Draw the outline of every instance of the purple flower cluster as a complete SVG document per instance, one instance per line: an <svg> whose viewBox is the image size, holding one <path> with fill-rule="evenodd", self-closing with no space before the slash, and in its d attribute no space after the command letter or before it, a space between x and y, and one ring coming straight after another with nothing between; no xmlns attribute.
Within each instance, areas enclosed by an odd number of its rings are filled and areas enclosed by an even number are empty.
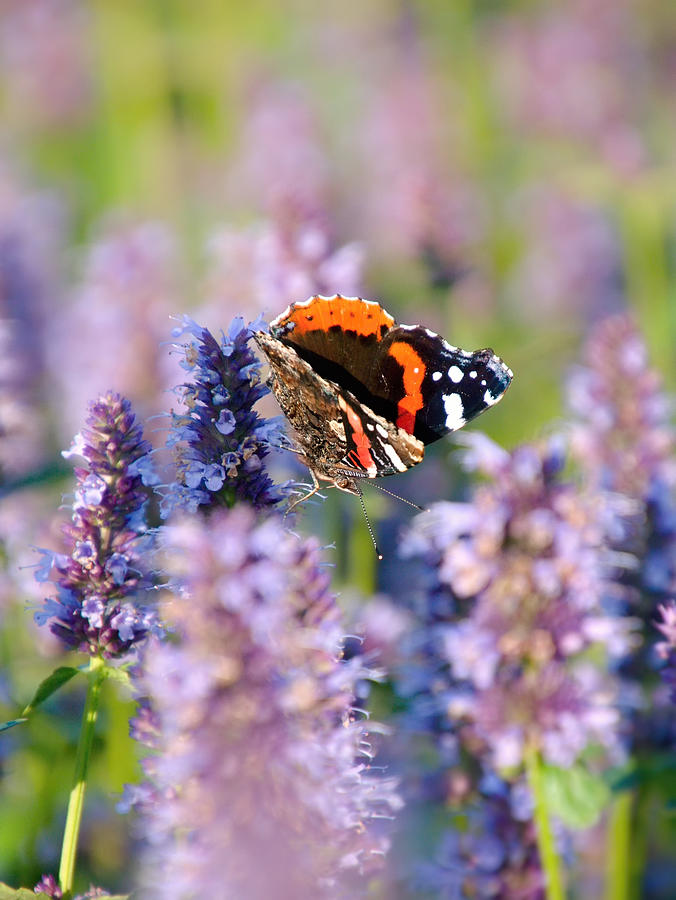
<svg viewBox="0 0 676 900"><path fill-rule="evenodd" d="M45 414L46 355L49 314L58 290L58 268L55 260L59 246L55 235L61 233L61 209L51 196L39 193L29 193L9 166L0 157L0 473L7 478L20 477L45 465L50 453L50 436Z"/></svg>
<svg viewBox="0 0 676 900"><path fill-rule="evenodd" d="M50 874L45 874L34 888L34 894L41 894L56 900L61 900L63 893L55 877ZM93 900L93 898L104 897L110 896L109 892L99 887L91 886L87 892L75 895L74 900Z"/></svg>
<svg viewBox="0 0 676 900"><path fill-rule="evenodd" d="M459 261L461 256L475 251L482 238L486 222L484 200L476 184L456 156L453 143L445 144L448 123L433 72L423 48L413 14L409 11L403 14L392 39L377 49L386 63L366 81L367 118L358 139L364 146L363 168L370 180L363 193L364 215L371 243L391 255L417 257L425 264L431 282L438 287L448 287L465 268Z"/></svg>
<svg viewBox="0 0 676 900"><path fill-rule="evenodd" d="M476 489L472 504L436 503L429 515L419 516L403 549L410 554L421 555L435 568L440 587L446 589L447 614L437 612L433 626L438 651L449 667L446 709L467 737L484 749L496 769L509 769L520 765L525 742L535 742L549 762L566 767L592 742L614 748L616 715L605 679L583 659L586 651L599 642L613 655L626 648L630 636L623 624L602 613L601 603L610 586L608 567L604 562L606 505L599 494L586 494L560 478L564 460L557 441L542 447L525 445L508 454L481 435L469 443L466 464L490 480Z"/></svg>
<svg viewBox="0 0 676 900"><path fill-rule="evenodd" d="M166 410L166 391L178 381L179 368L168 355L157 351L166 336L167 321L179 305L180 258L172 229L162 222L126 223L103 228L84 256L79 283L70 289L68 300L51 325L49 347L50 365L56 385L62 396L63 409L58 424L64 434L71 435L79 426L78 416L90 398L114 385L117 391L130 399L138 415L143 418Z"/></svg>
<svg viewBox="0 0 676 900"><path fill-rule="evenodd" d="M604 747L612 760L621 757L614 680L591 660L622 654L631 642L631 622L606 616L602 604L612 585L605 538L611 511L603 494L583 491L563 478L564 455L557 439L542 446L523 445L510 454L482 435L466 435L465 465L483 478L469 503L439 503L416 519L401 548L406 557L421 557L432 581L419 613L422 627L410 639L410 654L399 674L400 692L410 697L409 727L436 735L444 803L455 809L463 824L444 839L436 859L423 867L424 881L444 886L450 895L483 897L541 898L542 884L528 791L520 779L527 747L536 747L547 763L566 768L590 747Z"/></svg>
<svg viewBox="0 0 676 900"><path fill-rule="evenodd" d="M77 481L70 523L62 526L70 552L57 553L41 549L45 559L35 575L38 580L47 581L51 575L57 591L56 597L47 598L35 617L39 624L50 623L50 629L69 648L106 658L121 657L137 645L156 627L156 614L148 598L152 583L147 567L147 556L154 542L145 522L146 492L143 485L152 483L153 475L149 455L150 446L143 438L128 401L116 394L108 393L91 404L85 427L76 437L73 447L64 456L79 455L87 462L74 470Z"/></svg>
<svg viewBox="0 0 676 900"><path fill-rule="evenodd" d="M646 498L654 482L661 482L666 490L676 485L676 438L670 420L671 409L658 373L650 367L645 343L631 315L622 314L607 318L598 325L587 341L582 365L573 371L568 385L567 400L575 421L572 432L572 449L588 477L599 486L638 499Z"/></svg>
<svg viewBox="0 0 676 900"><path fill-rule="evenodd" d="M672 701L676 704L676 601L671 600L668 604L660 605L659 610L661 621L656 621L656 626L662 634L665 639L656 645L656 651L659 657L664 663L662 674L663 679L670 688Z"/></svg>
<svg viewBox="0 0 676 900"><path fill-rule="evenodd" d="M644 101L642 80L636 78L636 72L648 68L650 52L637 35L637 21L629 12L629 4L594 0L572 0L565 8L547 7L531 16L507 13L501 26L493 30L496 87L506 111L514 116L514 125L532 134L583 143L600 155L605 163L621 173L633 174L646 163L647 149L639 124L639 111Z"/></svg>
<svg viewBox="0 0 676 900"><path fill-rule="evenodd" d="M144 867L144 896L175 900L198 896L246 896L253 900L273 896L281 898L358 896L364 875L381 866L388 841L372 827L377 818L389 817L399 804L392 780L368 772L371 753L366 725L352 708L357 680L369 676L360 659L342 660L339 615L315 541L302 541L285 531L276 515L259 520L252 509L241 505L232 510L216 510L207 523L197 517L167 525L167 568L177 586L164 607L176 635L172 642L151 642L145 651L138 687L150 700L152 715L145 706L134 730L156 752L144 761L149 783L130 790L130 800L140 808L149 842Z"/></svg>
<svg viewBox="0 0 676 900"><path fill-rule="evenodd" d="M211 263L207 305L200 312L200 319L208 321L223 321L223 308L244 310L253 317L263 310L281 310L293 298L309 297L317 293L334 294L338 285L346 295L360 295L363 290L363 249L356 241L337 246L325 221L295 221L289 222L265 221L242 231L224 226L213 233L207 248Z"/></svg>
<svg viewBox="0 0 676 900"><path fill-rule="evenodd" d="M587 343L584 365L575 370L569 386L568 399L575 417L572 435L574 451L588 480L626 497L626 510L615 535L613 545L617 551L631 554L638 562L623 575L623 605L619 610L640 619L643 626L643 646L623 661L623 674L632 681L642 681L655 663L653 652L655 620L660 610L665 627L669 628L672 607L676 599L676 434L670 420L670 401L663 391L659 375L650 367L645 343L632 318L626 314L609 318L598 326ZM654 739L662 730L660 706L649 690L642 700L644 723L634 722L634 739ZM667 653L667 674L670 667Z"/></svg>
<svg viewBox="0 0 676 900"><path fill-rule="evenodd" d="M544 896L544 878L540 867L530 802L523 802L527 794L523 782L514 786L494 776L484 778L476 784L466 777L456 779L462 784L461 799L449 791L448 803L452 812L458 815L457 827L446 831L436 851L433 862L420 864L414 874L413 886L435 896L458 900L468 897L487 898L503 898L507 900L541 900Z"/></svg>
<svg viewBox="0 0 676 900"><path fill-rule="evenodd" d="M271 443L281 444L284 439L281 427L276 422L263 420L253 409L257 401L269 391L260 378L261 364L248 345L253 331L263 326L261 320L246 326L242 317L235 318L219 343L209 331L185 316L181 327L174 332L174 337L189 336L188 341L179 345L183 358L180 365L193 376L193 380L178 387L185 411L172 413L172 424L166 446L174 448L177 477L165 490L161 508L164 519L177 510L195 511L200 507L231 506L242 500L259 509L271 508L283 498L280 491L271 481L263 462L270 451Z"/></svg>

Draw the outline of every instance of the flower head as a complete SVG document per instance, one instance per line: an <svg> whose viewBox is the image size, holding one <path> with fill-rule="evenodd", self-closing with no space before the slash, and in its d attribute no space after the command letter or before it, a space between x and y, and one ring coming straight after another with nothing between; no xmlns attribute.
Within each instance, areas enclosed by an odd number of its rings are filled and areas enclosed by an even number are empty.
<svg viewBox="0 0 676 900"><path fill-rule="evenodd" d="M676 600L671 600L668 604L660 605L659 610L661 621L656 622L656 626L662 634L665 639L656 645L656 651L658 655L664 662L662 673L663 679L670 688L672 701L676 704Z"/></svg>
<svg viewBox="0 0 676 900"><path fill-rule="evenodd" d="M340 660L340 618L314 541L302 541L283 530L277 516L257 521L253 510L241 505L232 510L216 510L207 523L194 518L167 526L168 567L178 585L166 607L176 634L173 643L149 643L143 662L139 688L151 698L153 717L144 715L140 730L157 749L145 762L150 784L137 795L150 841L145 868L146 896L181 899L195 896L300 897L340 897L347 882L346 896L357 896L360 873L380 865L387 842L370 828L378 816L389 815L398 802L390 780L370 775L367 730L350 710L357 679L367 674L358 659Z"/></svg>
<svg viewBox="0 0 676 900"><path fill-rule="evenodd" d="M548 764L568 768L590 746L604 748L612 758L620 754L614 680L591 660L625 652L631 640L631 622L606 615L602 604L612 584L606 541L608 506L603 494L582 491L563 477L565 457L557 439L540 446L523 445L510 454L481 435L467 435L465 465L484 477L468 503L439 503L417 518L401 549L407 556L422 557L431 582L420 610L420 627L410 638L399 690L410 697L407 725L417 733L427 733L434 740L440 772L436 779L443 803L457 812L461 825L448 831L434 860L424 863L419 874L427 889L446 890L452 896L540 898L543 880L536 848L529 793L522 777L526 749L535 746Z"/></svg>
<svg viewBox="0 0 676 900"><path fill-rule="evenodd" d="M176 509L195 511L198 507L227 506L243 500L260 509L272 507L281 500L281 494L268 476L263 462L273 441L282 443L283 433L276 423L264 420L253 409L256 402L269 391L260 378L261 364L248 345L254 330L262 325L260 321L246 326L242 318L236 317L219 342L206 330L185 315L181 327L175 331L175 337L189 336L180 347L183 354L182 367L194 377L179 388L185 411L173 413L168 445L174 448L178 480L168 487L162 502L162 513L165 518Z"/></svg>
<svg viewBox="0 0 676 900"><path fill-rule="evenodd" d="M54 380L61 393L63 410L58 424L68 436L79 426L79 420L72 419L91 397L105 392L111 384L132 402L140 418L158 414L166 410L166 392L176 381L180 371L169 356L158 352L158 346L166 335L166 324L178 303L177 255L173 233L166 226L152 221L106 229L90 247L84 260L80 281L71 291L62 315L54 320L48 348Z"/></svg>
<svg viewBox="0 0 676 900"><path fill-rule="evenodd" d="M77 481L70 523L62 526L70 551L61 555L44 549L45 565L39 567L36 577L44 582L52 574L57 592L56 597L47 598L35 617L39 624L50 623L50 629L70 648L109 658L125 654L155 628L156 618L147 594L152 586L145 557L153 544L145 522L144 511L147 500L142 474L150 446L143 438L128 401L116 394L107 393L91 404L85 428L76 436L74 446L63 456L80 455L86 464L75 469Z"/></svg>
<svg viewBox="0 0 676 900"><path fill-rule="evenodd" d="M613 745L614 710L608 701L603 678L582 662L581 653L599 641L614 651L628 641L623 625L602 614L602 601L611 582L605 555L604 503L599 495L586 495L561 478L563 458L556 442L544 447L521 446L511 454L488 448L486 437L475 443L469 439L468 463L491 480L476 489L471 505L436 504L430 516L420 516L414 527L414 552L423 554L435 568L440 585L447 590L447 613L432 624L437 652L449 667L449 690L470 689L474 700L468 717L475 740L483 742L497 768L519 765L525 741L536 740L546 759L555 764L569 765L590 741Z"/></svg>
<svg viewBox="0 0 676 900"><path fill-rule="evenodd" d="M50 874L44 874L33 890L35 894L42 894L55 899L58 900L62 897L62 892L54 875Z"/></svg>
<svg viewBox="0 0 676 900"><path fill-rule="evenodd" d="M573 448L581 470L591 483L609 489L625 499L625 510L618 520L612 548L636 560L636 564L621 574L622 604L618 611L636 618L642 625L643 642L621 662L629 699L626 715L631 720L633 743L651 745L662 740L670 710L665 709L664 691L653 692L658 682L655 672L656 655L653 649L656 616L663 615L662 631L669 624L671 606L676 595L676 434L670 419L671 403L663 389L659 374L650 366L645 342L631 316L618 314L598 324L585 349L584 364L574 372L569 385L568 400L575 417L572 434ZM656 653L667 661L663 674L669 679L671 656L662 642Z"/></svg>
<svg viewBox="0 0 676 900"><path fill-rule="evenodd" d="M567 396L569 407L574 417L572 448L588 476L599 486L637 498L645 498L653 482L676 485L676 435L670 421L670 406L657 372L650 367L646 344L631 316L623 314L607 318L596 327L585 347L583 364L574 370L569 381Z"/></svg>

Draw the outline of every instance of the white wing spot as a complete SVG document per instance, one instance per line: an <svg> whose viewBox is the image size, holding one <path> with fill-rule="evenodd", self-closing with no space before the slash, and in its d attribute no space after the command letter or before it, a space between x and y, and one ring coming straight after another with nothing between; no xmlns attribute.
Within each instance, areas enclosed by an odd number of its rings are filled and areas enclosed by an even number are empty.
<svg viewBox="0 0 676 900"><path fill-rule="evenodd" d="M383 438L387 439L388 437L388 433L386 429L382 426L380 424L376 424L376 432Z"/></svg>
<svg viewBox="0 0 676 900"><path fill-rule="evenodd" d="M443 373L439 371L437 371L432 374L432 380L436 382L437 381L438 381L443 377Z"/></svg>
<svg viewBox="0 0 676 900"><path fill-rule="evenodd" d="M464 378L464 374L460 368L455 365L453 365L449 368L448 373L451 381L457 384Z"/></svg>
<svg viewBox="0 0 676 900"><path fill-rule="evenodd" d="M487 384L486 379L482 379L481 381L481 385L484 386Z"/></svg>
<svg viewBox="0 0 676 900"><path fill-rule="evenodd" d="M491 390L486 390L483 397L484 401L488 406L492 405L496 402L497 398L489 391Z"/></svg>
<svg viewBox="0 0 676 900"><path fill-rule="evenodd" d="M446 414L446 427L450 430L457 430L465 424L465 420L463 415L464 411L462 400L460 394L456 393L452 393L444 396L443 401Z"/></svg>
<svg viewBox="0 0 676 900"><path fill-rule="evenodd" d="M366 426L369 431L374 431L375 426L372 423L368 422L367 421Z"/></svg>
<svg viewBox="0 0 676 900"><path fill-rule="evenodd" d="M413 370L414 373L417 374L420 372L419 367L415 367Z"/></svg>
<svg viewBox="0 0 676 900"><path fill-rule="evenodd" d="M475 370L473 370L469 372L469 377L473 379L476 379L477 377L477 371Z"/></svg>
<svg viewBox="0 0 676 900"><path fill-rule="evenodd" d="M392 446L385 442L382 446L385 453L396 470L402 472L407 471L407 466L402 461Z"/></svg>

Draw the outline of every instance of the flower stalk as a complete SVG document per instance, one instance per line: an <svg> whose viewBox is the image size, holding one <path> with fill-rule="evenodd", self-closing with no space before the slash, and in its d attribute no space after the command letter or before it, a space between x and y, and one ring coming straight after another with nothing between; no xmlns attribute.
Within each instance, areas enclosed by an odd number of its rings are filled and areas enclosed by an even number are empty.
<svg viewBox="0 0 676 900"><path fill-rule="evenodd" d="M101 657L92 657L89 664L88 677L88 687L77 750L75 770L73 785L70 795L63 840L59 874L59 879L63 894L64 900L70 900L72 893L78 841L82 818L89 764L100 700L102 684L105 677L105 663Z"/></svg>
<svg viewBox="0 0 676 900"><path fill-rule="evenodd" d="M632 847L632 818L634 794L629 791L625 791L618 795L611 808L607 830L606 865L606 877L605 896L606 900L629 900L630 894Z"/></svg>
<svg viewBox="0 0 676 900"><path fill-rule="evenodd" d="M566 900L559 857L549 815L544 785L541 755L533 741L529 741L524 749L524 760L527 777L533 800L533 815L536 828L537 842L541 865L545 881L545 895L548 900Z"/></svg>

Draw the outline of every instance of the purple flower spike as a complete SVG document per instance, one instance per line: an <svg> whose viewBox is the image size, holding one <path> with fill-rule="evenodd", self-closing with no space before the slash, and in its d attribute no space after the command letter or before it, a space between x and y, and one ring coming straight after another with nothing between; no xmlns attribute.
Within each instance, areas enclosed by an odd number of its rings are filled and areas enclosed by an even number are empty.
<svg viewBox="0 0 676 900"><path fill-rule="evenodd" d="M143 518L147 497L140 472L149 472L149 444L143 439L141 427L136 422L128 400L109 392L91 404L85 428L76 438L74 452L86 460L86 465L75 469L77 481L71 522L62 528L70 546L70 553L54 554L42 549L45 559L38 572L38 580L45 581L46 565L49 561L57 595L46 599L34 616L40 625L49 621L51 630L71 649L108 658L124 656L156 627L156 617L148 598L152 586L145 559L152 542Z"/></svg>
<svg viewBox="0 0 676 900"><path fill-rule="evenodd" d="M368 771L372 754L365 722L351 709L358 679L370 676L359 658L340 659L342 628L315 541L303 541L285 531L277 516L259 520L252 509L240 504L232 510L215 510L207 523L198 516L167 526L167 568L178 587L166 607L175 633L173 642L150 642L144 653L138 684L152 706L143 705L133 733L155 750L144 762L150 783L127 792L126 802L139 806L147 839L143 897L173 900L186 897L331 898L362 896L366 875L382 866L387 841L375 820L390 818L399 805L392 779Z"/></svg>
<svg viewBox="0 0 676 900"><path fill-rule="evenodd" d="M450 829L436 858L420 867L420 888L445 896L539 900L543 895L543 878L535 841L530 796L522 776L526 744L536 743L546 763L567 769L590 747L604 747L610 760L621 755L616 679L592 661L625 653L632 640L632 621L608 616L602 607L614 576L607 559L607 524L610 519L609 501L601 492L583 491L564 478L564 456L558 439L541 446L524 445L508 454L479 434L465 437L465 466L485 476L469 503L439 503L417 518L401 549L409 556L422 557L431 580L418 632L411 635L409 656L399 678L401 692L411 696L408 724L415 732L431 732L439 753L443 804L457 811L464 825Z"/></svg>
<svg viewBox="0 0 676 900"><path fill-rule="evenodd" d="M580 655L601 640L610 653L627 648L627 624L602 614L601 604L612 574L605 561L604 524L608 511L601 494L584 494L561 479L563 459L558 441L541 448L525 445L508 455L486 454L486 437L481 437L477 455L471 437L465 436L470 449L467 462L492 480L476 490L473 502L464 509L459 505L438 503L430 514L418 517L412 544L417 556L422 552L435 568L440 587L448 592L451 613L431 625L437 652L449 667L449 688L469 687L474 697L469 717L474 740L484 744L492 763L500 769L520 764L525 740L536 739L548 762L569 766L590 742L614 746L615 711L608 701L607 686L597 671L593 677Z"/></svg>
<svg viewBox="0 0 676 900"><path fill-rule="evenodd" d="M674 739L669 695L661 688L655 670L658 657L666 661L661 675L671 685L674 651L668 649L676 594L676 433L672 421L672 401L664 391L660 375L650 366L646 343L631 315L616 315L601 322L592 333L584 352L584 363L574 373L569 385L568 402L575 416L572 442L582 471L592 484L599 484L624 498L624 508L613 535L612 549L639 561L622 574L619 613L640 620L643 641L622 660L621 672L627 686L625 716L631 725L630 737L635 750L653 748ZM662 623L657 626L668 640L654 647L655 620L661 613Z"/></svg>
<svg viewBox="0 0 676 900"><path fill-rule="evenodd" d="M655 624L665 639L657 644L655 649L660 659L664 661L662 672L663 681L671 688L671 700L676 704L676 600L672 600L667 604L660 605L659 611L662 620Z"/></svg>
<svg viewBox="0 0 676 900"><path fill-rule="evenodd" d="M186 316L181 327L174 332L175 337L188 336L180 346L184 354L181 366L193 375L193 380L179 387L186 411L172 414L172 428L166 444L174 448L178 480L167 488L160 508L165 519L175 510L195 511L199 507L231 506L238 501L247 502L260 509L272 507L282 499L280 491L274 486L263 465L272 441L279 444L284 440L282 428L260 418L253 408L256 402L269 391L260 379L261 364L248 345L251 334L263 324L259 321L246 326L243 319L236 317L219 343L206 328L200 326Z"/></svg>

